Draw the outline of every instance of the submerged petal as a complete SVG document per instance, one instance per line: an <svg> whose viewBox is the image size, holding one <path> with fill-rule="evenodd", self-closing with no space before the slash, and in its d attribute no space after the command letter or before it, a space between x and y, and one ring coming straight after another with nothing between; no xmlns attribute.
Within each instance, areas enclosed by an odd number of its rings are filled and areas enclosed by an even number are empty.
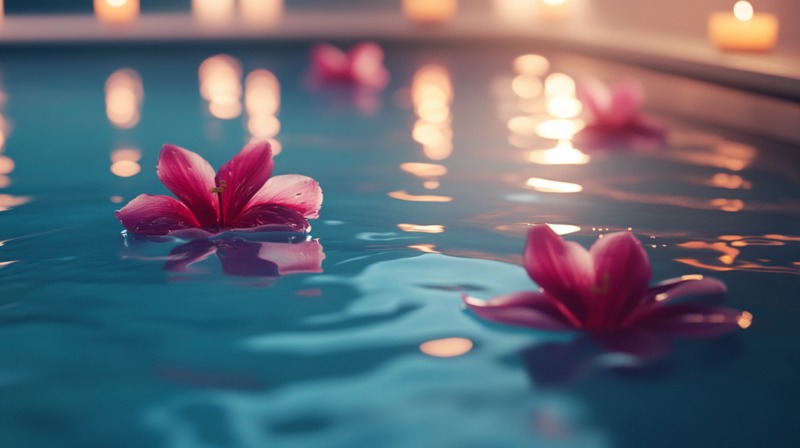
<svg viewBox="0 0 800 448"><path fill-rule="evenodd" d="M563 303L581 321L585 318L587 310L586 298L593 279L593 272L589 252L575 242L566 242L546 224L540 224L530 228L523 258L525 267L531 278L549 294Z"/></svg>
<svg viewBox="0 0 800 448"><path fill-rule="evenodd" d="M199 238L176 247L171 250L167 261L164 266L164 270L172 272L189 273L193 272L191 265L206 259L210 255L216 252L216 246L214 242L206 238Z"/></svg>
<svg viewBox="0 0 800 448"><path fill-rule="evenodd" d="M652 271L648 258L640 242L628 231L603 235L590 249L594 267L593 284L591 288L593 300L589 318L592 327L600 329L609 329L618 326L627 315L641 303L650 282Z"/></svg>
<svg viewBox="0 0 800 448"><path fill-rule="evenodd" d="M304 241L297 243L284 243L264 242L260 243L262 247L259 253L260 258L271 261L277 265L281 275L286 275L296 273L319 273L323 272L321 264L325 257L322 246L317 239L310 241Z"/></svg>
<svg viewBox="0 0 800 448"><path fill-rule="evenodd" d="M323 43L318 43L313 46L310 53L310 61L312 69L316 74L324 78L340 78L347 75L349 66L349 60L347 55L339 49L333 46Z"/></svg>
<svg viewBox="0 0 800 448"><path fill-rule="evenodd" d="M274 204L261 204L247 209L233 224L231 227L239 229L246 229L258 227L271 228L269 230L302 232L307 230L311 227L304 217L298 212L280 205Z"/></svg>
<svg viewBox="0 0 800 448"><path fill-rule="evenodd" d="M312 219L318 218L323 197L321 188L317 182L306 176L293 174L271 177L247 204L247 208L263 204L274 204L281 205L301 213L305 218Z"/></svg>
<svg viewBox="0 0 800 448"><path fill-rule="evenodd" d="M164 144L157 163L157 174L162 183L174 193L188 208L201 226L206 227L218 226L219 221L216 195L211 192L214 187L214 170L202 157L195 153L173 145Z"/></svg>
<svg viewBox="0 0 800 448"><path fill-rule="evenodd" d="M608 351L627 354L648 360L656 359L667 355L672 349L672 342L665 335L645 329L635 329L633 330L606 332L593 332L591 336L595 343L603 349Z"/></svg>
<svg viewBox="0 0 800 448"><path fill-rule="evenodd" d="M240 152L224 165L220 169L215 179L216 186L221 188L223 227L232 227L231 223L236 222L250 200L264 185L272 174L274 165L270 145L267 141L246 145Z"/></svg>
<svg viewBox="0 0 800 448"><path fill-rule="evenodd" d="M563 331L575 330L580 324L567 308L555 299L543 293L525 291L497 297L487 301L477 299L464 295L463 299L466 305L477 315L485 319L495 322L522 326L544 330Z"/></svg>
<svg viewBox="0 0 800 448"><path fill-rule="evenodd" d="M199 224L193 215L184 204L169 196L153 196L144 194L135 198L115 214L125 228L134 233L145 235L158 236L165 235L173 231L198 227Z"/></svg>
<svg viewBox="0 0 800 448"><path fill-rule="evenodd" d="M611 105L607 120L610 126L621 127L631 125L635 123L644 99L644 96L641 85L636 81L631 79L621 81L615 85L612 92Z"/></svg>
<svg viewBox="0 0 800 448"><path fill-rule="evenodd" d="M364 42L351 48L348 53L350 74L354 81L364 85L379 88L383 88L388 84L389 78L388 70L383 66L384 52L380 46L372 42Z"/></svg>

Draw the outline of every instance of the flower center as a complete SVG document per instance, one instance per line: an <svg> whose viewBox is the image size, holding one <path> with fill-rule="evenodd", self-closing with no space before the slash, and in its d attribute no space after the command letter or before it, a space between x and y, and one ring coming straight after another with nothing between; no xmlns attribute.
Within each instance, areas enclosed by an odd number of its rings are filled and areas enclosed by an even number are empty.
<svg viewBox="0 0 800 448"><path fill-rule="evenodd" d="M222 180L219 187L212 188L210 192L218 194L219 208L220 226L224 228L224 220L223 205L222 194L227 187L226 181Z"/></svg>

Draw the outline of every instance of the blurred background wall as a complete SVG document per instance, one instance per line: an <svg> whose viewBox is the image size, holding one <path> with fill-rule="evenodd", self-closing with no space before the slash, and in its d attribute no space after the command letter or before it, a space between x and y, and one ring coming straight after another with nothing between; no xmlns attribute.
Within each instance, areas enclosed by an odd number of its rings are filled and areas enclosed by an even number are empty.
<svg viewBox="0 0 800 448"><path fill-rule="evenodd" d="M668 38L704 39L706 35L706 25L708 17L712 11L730 11L736 0L579 0L588 4L587 18L597 24L619 30L661 35ZM770 12L778 15L781 23L778 51L800 56L800 25L800 0L750 0L757 12ZM286 10L323 10L387 12L400 10L401 0L286 0ZM5 10L7 14L92 13L92 0L5 0ZM191 11L191 0L141 0L142 13ZM491 0L460 0L461 13L480 12L490 14L492 9Z"/></svg>

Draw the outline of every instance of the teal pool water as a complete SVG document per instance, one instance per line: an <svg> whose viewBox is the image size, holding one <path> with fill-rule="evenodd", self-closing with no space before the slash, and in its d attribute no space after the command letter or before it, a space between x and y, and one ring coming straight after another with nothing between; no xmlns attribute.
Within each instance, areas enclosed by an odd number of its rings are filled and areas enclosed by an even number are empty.
<svg viewBox="0 0 800 448"><path fill-rule="evenodd" d="M530 151L555 147L557 140L536 136L535 126L549 119L542 96L524 101L512 88L514 58L527 52L547 55L552 73L609 78L607 64L530 46L463 46L385 45L391 85L380 93L338 86L311 90L305 78L307 43L276 46L96 47L9 50L0 56L5 144L0 169L0 286L0 446L7 447L487 447L719 447L792 446L800 437L796 422L800 414L800 302L800 152L792 145L649 110L670 129L664 149L588 151L589 163L561 165L531 164ZM560 224L566 238L588 246L602 233L631 229L648 249L656 281L694 273L721 278L728 286L726 305L753 313L752 327L714 340L681 340L669 357L645 369L631 368L631 360L608 353L592 359L583 376L555 387L537 380L523 354L542 344L568 341L572 336L505 327L481 321L461 308L462 292L482 299L536 287L519 265L528 223ZM275 133L278 119L276 173L310 175L325 192L321 214L307 237L232 235L199 249L183 239L143 240L126 235L112 213L140 193L169 194L156 177L155 164L162 143L172 143L199 153L218 169L257 132ZM229 119L216 118L200 93L198 70L203 61L222 52L241 62L241 79L258 69L270 70L280 83L280 109L275 117L241 99L242 112ZM414 75L430 64L453 90L449 116L432 134L414 130L420 111ZM107 106L106 82L118 69L130 69L123 87L140 78L144 98ZM648 96L658 97L660 77L622 66L616 70L641 76ZM321 264L321 270L291 264L297 249ZM230 269L231 255L249 253L244 270ZM562 182L537 191L531 178ZM180 265L186 253L197 253L197 263ZM414 138L435 143L425 149ZM235 115L223 107L216 114Z"/></svg>

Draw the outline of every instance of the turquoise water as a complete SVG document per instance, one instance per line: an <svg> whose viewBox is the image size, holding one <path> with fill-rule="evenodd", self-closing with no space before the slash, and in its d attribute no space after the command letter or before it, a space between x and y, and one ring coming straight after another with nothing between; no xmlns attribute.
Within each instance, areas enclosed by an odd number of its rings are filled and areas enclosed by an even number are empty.
<svg viewBox="0 0 800 448"><path fill-rule="evenodd" d="M0 446L7 447L562 447L718 447L791 446L800 436L799 341L800 154L791 145L652 111L671 130L664 150L589 152L591 162L580 165L540 165L524 161L528 150L554 147L556 140L510 134L506 121L516 116L544 117L541 99L521 106L511 89L513 58L532 51L548 55L553 69L577 78L608 75L601 61L575 59L536 47L385 46L392 81L384 92L359 92L342 86L310 91L305 82L307 44L278 46L158 47L18 49L0 56L6 141L3 155L14 162L0 200L0 372ZM554 385L537 380L524 354L546 343L567 343L571 337L484 323L461 309L461 293L484 298L536 287L518 264L528 222L578 226L566 238L588 246L603 232L631 229L647 247L656 281L688 274L714 275L728 284L727 305L755 315L751 328L716 340L679 340L671 356L645 368L632 368L631 359L612 355L593 358L579 377ZM284 272L280 261L243 274L224 270L222 249L185 269L169 269L169 254L186 253L188 241L127 238L112 213L139 193L170 194L156 178L155 163L162 143L193 149L219 168L248 141L247 112L226 121L212 116L198 89L198 67L207 58L223 52L241 60L244 76L256 69L268 69L280 80L279 143L275 173L308 175L320 182L326 199L307 239L274 234L264 259L292 244L321 245L322 272ZM428 63L445 67L452 85L452 155L431 160L411 135L416 119L409 92L415 72ZM140 74L144 93L139 122L130 130L114 127L106 114L104 83L121 67ZM475 344L467 353L447 359L424 354L419 345L444 338L465 338ZM128 178L112 174L112 153L120 149L140 150L140 172ZM529 177L568 182L584 189L575 193L542 192L526 186ZM447 174L422 178L399 168L410 161L444 165ZM252 236L235 235L217 244L242 247L263 242ZM418 201L423 194L450 202ZM441 183L436 189L424 188L424 181Z"/></svg>

